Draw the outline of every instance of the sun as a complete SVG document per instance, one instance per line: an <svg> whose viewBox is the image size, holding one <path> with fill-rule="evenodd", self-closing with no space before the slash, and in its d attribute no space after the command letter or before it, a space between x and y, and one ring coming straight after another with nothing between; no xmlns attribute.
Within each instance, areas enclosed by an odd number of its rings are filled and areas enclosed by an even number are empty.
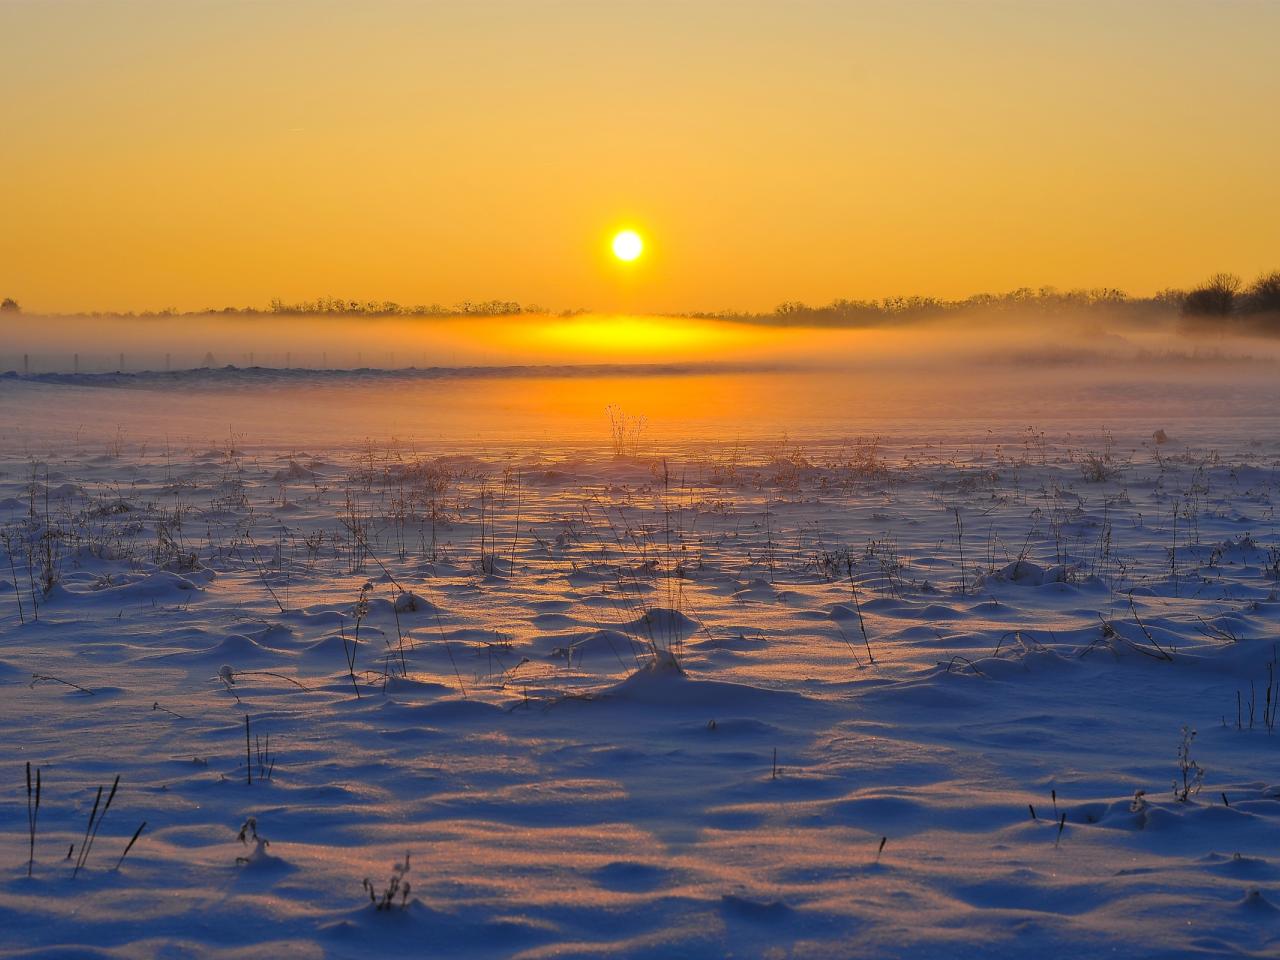
<svg viewBox="0 0 1280 960"><path fill-rule="evenodd" d="M643 241L639 234L632 230L624 230L615 235L612 241L612 249L615 256L620 260L630 262L635 260L642 254L644 247Z"/></svg>

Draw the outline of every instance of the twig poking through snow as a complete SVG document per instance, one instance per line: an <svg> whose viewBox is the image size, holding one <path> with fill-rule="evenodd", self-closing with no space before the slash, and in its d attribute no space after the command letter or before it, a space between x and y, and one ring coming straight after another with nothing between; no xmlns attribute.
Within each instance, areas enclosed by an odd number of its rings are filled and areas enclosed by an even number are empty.
<svg viewBox="0 0 1280 960"><path fill-rule="evenodd" d="M34 858L34 849L41 795L41 771L37 766L33 792L31 772L32 768L30 762L26 763L26 776L27 798L29 830L29 850L28 877L32 877Z"/></svg>
<svg viewBox="0 0 1280 960"><path fill-rule="evenodd" d="M39 683L44 682L54 682L68 686L89 695L96 695L94 691L73 682L64 680L50 675L33 674L29 686L33 688Z"/></svg>
<svg viewBox="0 0 1280 960"><path fill-rule="evenodd" d="M869 661L874 666L875 660L870 648L868 636L861 608L857 589L854 577L852 560L846 557L847 570L850 582L851 593L862 636Z"/></svg>
<svg viewBox="0 0 1280 960"><path fill-rule="evenodd" d="M1132 594L1131 592L1129 595L1129 604L1134 619L1150 644L1154 647L1157 652L1156 656L1160 659L1173 662L1173 655L1162 648L1152 635L1138 615ZM1142 648L1134 646L1141 651Z"/></svg>

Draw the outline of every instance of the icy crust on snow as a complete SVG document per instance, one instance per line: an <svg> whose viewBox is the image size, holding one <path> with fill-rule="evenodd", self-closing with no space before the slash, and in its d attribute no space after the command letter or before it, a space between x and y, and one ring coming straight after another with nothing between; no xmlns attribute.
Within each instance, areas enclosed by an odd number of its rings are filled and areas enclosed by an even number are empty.
<svg viewBox="0 0 1280 960"><path fill-rule="evenodd" d="M5 454L0 465L0 713L8 733L0 743L0 955L19 957L717 956L1262 957L1280 953L1280 730L1275 731L1280 452L1269 420L1225 444L1210 421L1105 438L1058 431L721 446L705 443L618 459L607 451L492 448L245 449L215 440L183 449L91 444ZM81 870L72 878L98 787L121 781ZM40 768L41 803L30 879L25 763Z"/></svg>

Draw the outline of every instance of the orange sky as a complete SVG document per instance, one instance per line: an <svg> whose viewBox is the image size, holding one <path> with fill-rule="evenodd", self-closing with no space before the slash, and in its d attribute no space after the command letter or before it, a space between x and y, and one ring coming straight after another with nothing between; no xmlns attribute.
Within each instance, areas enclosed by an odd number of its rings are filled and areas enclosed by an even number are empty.
<svg viewBox="0 0 1280 960"><path fill-rule="evenodd" d="M1142 294L1226 268L1248 276L1280 266L1280 125L1270 121L1280 90L1274 54L1280 3L1049 3L465 2L150 2L0 2L0 190L0 292L35 310L195 308L334 295L411 304L494 298L614 311L768 309L778 302L911 293L952 296L1024 285L1117 286ZM608 237L623 225L641 230L649 245L639 263L624 268L608 256Z"/></svg>

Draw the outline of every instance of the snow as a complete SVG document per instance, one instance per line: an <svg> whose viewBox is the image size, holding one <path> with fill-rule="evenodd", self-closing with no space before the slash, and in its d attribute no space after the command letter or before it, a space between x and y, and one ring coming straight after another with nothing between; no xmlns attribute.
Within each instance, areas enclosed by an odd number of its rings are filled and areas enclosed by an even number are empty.
<svg viewBox="0 0 1280 960"><path fill-rule="evenodd" d="M878 443L858 442L844 421L786 440L661 437L625 459L582 437L330 439L310 420L290 443L287 420L315 398L290 393L235 425L213 428L222 395L182 392L161 377L144 388L54 378L0 383L0 719L0 955L20 957L792 957L1273 956L1280 952L1280 735L1276 733L1280 445L1271 417L1160 416L1158 403L1102 435L1096 422L1046 421L1029 432L1020 412L981 421L886 421ZM121 777L85 866L72 878L95 795ZM30 879L25 764L40 769L41 796ZM164 408L208 413L157 434Z"/></svg>

